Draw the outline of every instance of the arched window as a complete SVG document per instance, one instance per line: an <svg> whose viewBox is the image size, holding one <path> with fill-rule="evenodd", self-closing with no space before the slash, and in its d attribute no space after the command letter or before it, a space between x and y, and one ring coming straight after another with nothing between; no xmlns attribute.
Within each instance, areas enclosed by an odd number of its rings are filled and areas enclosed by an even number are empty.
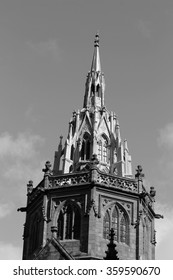
<svg viewBox="0 0 173 280"><path fill-rule="evenodd" d="M61 240L68 239L80 239L81 218L80 211L75 205L74 205L68 204L63 211L60 211L60 212L57 223L57 229L58 227L57 234L57 238Z"/></svg>
<svg viewBox="0 0 173 280"><path fill-rule="evenodd" d="M85 152L85 141L83 139L82 143L81 156L81 160L84 160Z"/></svg>
<svg viewBox="0 0 173 280"><path fill-rule="evenodd" d="M72 239L72 220L73 214L71 205L69 205L67 206L66 215L66 222L65 235L65 239Z"/></svg>
<svg viewBox="0 0 173 280"><path fill-rule="evenodd" d="M73 238L76 239L80 239L80 234L81 220L80 213L78 209L76 208L74 212L74 219L73 234Z"/></svg>
<svg viewBox="0 0 173 280"><path fill-rule="evenodd" d="M87 133L85 133L83 138L81 152L81 160L89 160L90 158L91 144L90 135Z"/></svg>
<svg viewBox="0 0 173 280"><path fill-rule="evenodd" d="M114 206L110 211L110 217L108 211L109 210L107 210L103 219L103 238L107 239L109 238L110 228L113 228L114 230L115 235L114 238L115 241L123 243L129 245L129 223L127 215L124 210L117 205L115 206L114 204Z"/></svg>
<svg viewBox="0 0 173 280"><path fill-rule="evenodd" d="M114 229L115 237L114 238L116 242L118 239L118 213L115 207L114 208L112 214L112 228Z"/></svg>
<svg viewBox="0 0 173 280"><path fill-rule="evenodd" d="M101 161L102 157L102 142L101 139L98 143L98 159L100 159Z"/></svg>
<svg viewBox="0 0 173 280"><path fill-rule="evenodd" d="M107 162L108 155L108 151L107 146L108 146L107 141L104 137L103 140L103 162Z"/></svg>
<svg viewBox="0 0 173 280"><path fill-rule="evenodd" d="M115 147L114 154L114 163L118 162L117 161L117 149Z"/></svg>
<svg viewBox="0 0 173 280"><path fill-rule="evenodd" d="M128 224L127 220L125 216L125 214L123 214L122 218L121 216L120 225L120 242L128 244Z"/></svg>
<svg viewBox="0 0 173 280"><path fill-rule="evenodd" d="M105 239L109 239L110 227L110 217L108 211L106 211L103 222L103 236Z"/></svg>
<svg viewBox="0 0 173 280"><path fill-rule="evenodd" d="M93 83L91 86L91 96L93 96L95 91L95 87Z"/></svg>
<svg viewBox="0 0 173 280"><path fill-rule="evenodd" d="M73 160L74 150L74 146L72 144L71 148L70 159Z"/></svg>
<svg viewBox="0 0 173 280"><path fill-rule="evenodd" d="M61 211L59 215L58 224L57 223L58 230L57 235L58 239L62 240L63 239L63 235L64 223L64 217L62 211Z"/></svg>
<svg viewBox="0 0 173 280"><path fill-rule="evenodd" d="M107 163L109 160L109 151L107 138L103 135L102 134L100 141L98 143L98 159L102 162Z"/></svg>
<svg viewBox="0 0 173 280"><path fill-rule="evenodd" d="M89 160L90 158L90 142L88 138L86 141L86 160Z"/></svg>
<svg viewBox="0 0 173 280"><path fill-rule="evenodd" d="M149 223L150 223L147 217L144 217L143 222L143 256L146 260L147 259L149 258L149 250L150 234L150 228Z"/></svg>
<svg viewBox="0 0 173 280"><path fill-rule="evenodd" d="M100 85L98 84L96 88L98 98L99 96L100 98Z"/></svg>

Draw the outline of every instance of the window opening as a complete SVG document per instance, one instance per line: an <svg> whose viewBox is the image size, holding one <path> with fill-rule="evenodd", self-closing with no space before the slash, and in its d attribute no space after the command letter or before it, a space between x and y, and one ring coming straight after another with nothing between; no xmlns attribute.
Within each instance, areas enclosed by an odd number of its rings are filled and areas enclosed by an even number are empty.
<svg viewBox="0 0 173 280"><path fill-rule="evenodd" d="M114 207L112 214L112 228L114 229L115 237L114 238L116 242L118 239L118 214L116 208Z"/></svg>
<svg viewBox="0 0 173 280"><path fill-rule="evenodd" d="M80 234L81 220L80 213L78 209L76 207L74 214L75 214L74 219L74 230L73 228L74 234L74 239L80 239Z"/></svg>
<svg viewBox="0 0 173 280"><path fill-rule="evenodd" d="M57 229L58 227L57 233L57 237L59 240L70 239L80 239L81 218L80 212L78 208L73 206L69 204L66 208L66 212L65 210L64 213L61 211L60 212L57 223Z"/></svg>
<svg viewBox="0 0 173 280"><path fill-rule="evenodd" d="M58 224L58 230L57 235L58 239L62 240L63 238L63 233L64 223L64 219L62 211L61 211L59 215Z"/></svg>
<svg viewBox="0 0 173 280"><path fill-rule="evenodd" d="M108 211L107 210L104 217L103 226L103 236L105 239L109 239L110 225L110 219Z"/></svg>
<svg viewBox="0 0 173 280"><path fill-rule="evenodd" d="M73 160L74 150L74 146L72 144L71 149L70 159Z"/></svg>
<svg viewBox="0 0 173 280"><path fill-rule="evenodd" d="M84 134L83 141L82 141L81 156L81 160L89 160L90 158L91 144L90 137L86 134Z"/></svg>

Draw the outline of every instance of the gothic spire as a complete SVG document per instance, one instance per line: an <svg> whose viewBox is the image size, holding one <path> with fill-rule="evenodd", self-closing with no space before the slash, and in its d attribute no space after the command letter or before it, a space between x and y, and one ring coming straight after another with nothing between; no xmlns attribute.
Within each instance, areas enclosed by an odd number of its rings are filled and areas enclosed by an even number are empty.
<svg viewBox="0 0 173 280"><path fill-rule="evenodd" d="M92 71L97 72L101 72L100 54L99 53L99 35L98 32L95 36L94 47L94 52L92 62L91 69L91 73Z"/></svg>
<svg viewBox="0 0 173 280"><path fill-rule="evenodd" d="M95 106L100 107L104 107L104 99L105 85L104 76L102 72L101 71L101 67L99 49L99 37L98 32L95 36L94 47L94 51L91 65L91 69L87 76L85 87L84 106L85 107L91 107Z"/></svg>

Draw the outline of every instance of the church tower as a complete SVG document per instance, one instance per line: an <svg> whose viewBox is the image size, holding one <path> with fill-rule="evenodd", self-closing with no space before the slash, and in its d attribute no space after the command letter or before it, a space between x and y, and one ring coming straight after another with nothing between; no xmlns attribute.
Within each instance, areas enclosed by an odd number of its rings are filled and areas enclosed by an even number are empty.
<svg viewBox="0 0 173 280"><path fill-rule="evenodd" d="M105 84L104 75L101 68L99 49L99 35L95 34L94 51L90 70L86 78L83 108L74 112L70 120L67 138L64 143L61 135L59 145L55 154L53 167L48 160L43 170L44 174L43 180L34 188L31 180L27 186L27 206L18 209L26 213L26 221L24 227L24 236L23 259L105 259L108 246L110 233L112 231L111 244L115 243L118 259L154 259L156 242L154 220L162 216L154 212L155 192L152 186L148 192L143 183L143 175L141 166L137 167L135 177L132 173L131 157L126 140L121 139L119 122L115 112L109 112L105 106Z"/></svg>

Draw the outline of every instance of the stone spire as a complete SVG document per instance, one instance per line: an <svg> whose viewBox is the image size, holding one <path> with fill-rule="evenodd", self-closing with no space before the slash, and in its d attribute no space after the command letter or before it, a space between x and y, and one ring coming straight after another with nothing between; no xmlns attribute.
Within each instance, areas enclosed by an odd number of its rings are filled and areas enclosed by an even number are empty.
<svg viewBox="0 0 173 280"><path fill-rule="evenodd" d="M85 87L85 93L83 107L81 110L74 111L69 123L69 128L68 135L65 141L64 147L62 147L62 139L60 142L58 150L55 154L53 173L55 175L82 171L86 170L92 162L93 155L97 155L98 163L97 168L106 173L123 177L132 177L131 157L128 150L127 141L123 144L121 140L119 123L116 114L108 111L104 104L104 95L105 89L104 76L101 69L99 46L99 36L97 32L95 36L94 45L94 51L89 72L87 76Z"/></svg>
<svg viewBox="0 0 173 280"><path fill-rule="evenodd" d="M99 35L98 32L95 36L94 47L94 52L92 62L91 69L91 73L92 71L97 72L101 72L100 54L99 53Z"/></svg>
<svg viewBox="0 0 173 280"><path fill-rule="evenodd" d="M91 65L91 69L87 76L85 87L84 105L83 106L84 108L89 107L104 107L104 98L105 86L104 75L101 71L101 67L99 49L99 37L98 32L95 36L94 47L94 51Z"/></svg>

